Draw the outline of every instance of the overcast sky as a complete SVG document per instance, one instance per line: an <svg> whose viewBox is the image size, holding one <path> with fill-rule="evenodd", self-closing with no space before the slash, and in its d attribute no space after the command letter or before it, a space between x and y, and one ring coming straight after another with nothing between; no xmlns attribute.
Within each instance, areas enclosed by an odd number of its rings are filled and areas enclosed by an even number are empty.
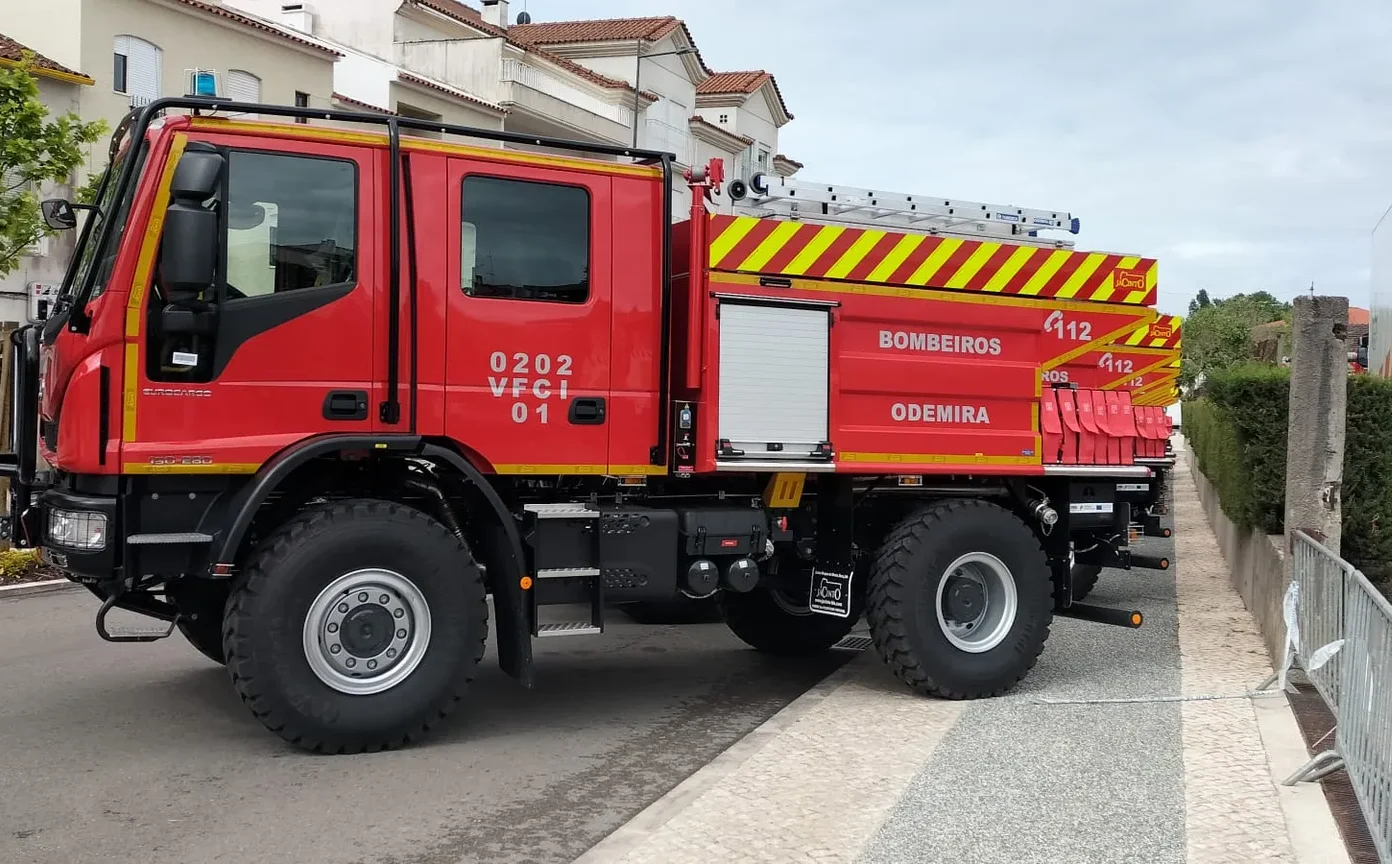
<svg viewBox="0 0 1392 864"><path fill-rule="evenodd" d="M780 151L805 164L800 179L1067 211L1082 219L1078 247L1159 257L1161 311L1182 312L1200 287L1214 297L1263 289L1285 299L1307 290L1350 296L1353 305L1367 306L1370 232L1392 202L1392 4L1385 0L995 0L844 0L512 0L513 14L526 7L535 20L674 14L686 20L707 63L716 71L761 68L774 72L795 120L781 131Z"/></svg>

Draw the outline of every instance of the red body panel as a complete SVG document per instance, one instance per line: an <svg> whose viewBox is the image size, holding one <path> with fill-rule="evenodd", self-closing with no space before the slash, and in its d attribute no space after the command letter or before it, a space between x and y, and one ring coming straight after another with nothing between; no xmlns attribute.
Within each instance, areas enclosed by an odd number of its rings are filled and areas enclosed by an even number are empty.
<svg viewBox="0 0 1392 864"><path fill-rule="evenodd" d="M698 406L694 470L715 471L720 349L719 293L811 300L833 307L828 343L828 423L837 470L858 473L1038 474L1045 462L1129 462L1107 395L1044 391L1042 379L1049 371L1092 376L1082 391L1112 389L1120 383L1099 361L1106 345L1152 321L1154 262L1142 261L1142 282L1133 285L1123 261L1105 261L1108 281L1119 273L1128 296L1118 302L1082 302L1032 296L1027 278L1015 296L996 285L1021 256L1003 246L975 265L949 260L943 266L979 268L965 283L927 289L887 271L894 248L858 248L855 266L829 265L769 286L748 269L758 249L725 249L740 257L739 272L713 272L715 226L730 230L728 219L704 216L672 229L672 317L661 320L662 185L654 172L623 173L576 161L423 144L410 143L414 242L402 231L400 363L402 411L420 435L448 438L483 471L526 474L662 473L649 464L661 414L660 348L669 331L673 397ZM80 471L253 471L283 447L320 433L407 431L378 417L377 405L388 398L388 167L385 141L319 130L174 119L159 131L130 219L144 229L125 232L109 291L92 304L94 323L90 336L62 335L48 354L46 412L63 402L58 465ZM240 345L215 380L189 389L163 386L145 374L145 307L160 222L160 183L172 171L165 155L175 134L228 146L347 159L358 165L357 282L344 296L260 332ZM581 304L473 296L462 289L461 184L473 175L582 187L590 203L588 297ZM368 417L358 422L324 419L324 395L332 389L362 389L370 394ZM94 435L100 363L111 370L111 442L103 454ZM571 423L566 414L578 396L605 400L605 423ZM769 266L782 275L797 270L796 254L775 253ZM1109 283L1083 286L1095 301L1111 298ZM931 258L938 245L906 240ZM419 404L410 404L412 356ZM1069 291L1064 277L1046 293ZM1088 253L1067 253L1082 268ZM414 322L409 279L415 274Z"/></svg>

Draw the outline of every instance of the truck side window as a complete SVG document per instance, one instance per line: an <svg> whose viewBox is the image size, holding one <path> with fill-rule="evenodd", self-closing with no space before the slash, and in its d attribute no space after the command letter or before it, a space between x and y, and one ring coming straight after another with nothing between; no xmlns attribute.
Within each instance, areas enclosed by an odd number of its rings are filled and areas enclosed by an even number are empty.
<svg viewBox="0 0 1392 864"><path fill-rule="evenodd" d="M586 188L482 176L467 176L462 184L461 287L468 296L584 304L589 299L590 233L590 198Z"/></svg>
<svg viewBox="0 0 1392 864"><path fill-rule="evenodd" d="M281 292L349 283L356 278L357 169L354 162L336 159L234 150L230 152L226 209L226 282L229 299L263 296Z"/></svg>

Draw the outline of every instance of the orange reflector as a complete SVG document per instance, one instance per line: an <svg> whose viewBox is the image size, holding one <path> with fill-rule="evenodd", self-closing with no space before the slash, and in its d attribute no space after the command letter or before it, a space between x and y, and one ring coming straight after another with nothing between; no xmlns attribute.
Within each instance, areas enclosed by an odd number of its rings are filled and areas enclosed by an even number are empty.
<svg viewBox="0 0 1392 864"><path fill-rule="evenodd" d="M525 591L531 589L533 585L533 579L529 576L522 576L520 582L521 589Z"/></svg>
<svg viewBox="0 0 1392 864"><path fill-rule="evenodd" d="M1141 626L1142 622L1142 617L1141 613L1137 612L1133 612L1131 616L1131 621L1132 625L1137 627Z"/></svg>

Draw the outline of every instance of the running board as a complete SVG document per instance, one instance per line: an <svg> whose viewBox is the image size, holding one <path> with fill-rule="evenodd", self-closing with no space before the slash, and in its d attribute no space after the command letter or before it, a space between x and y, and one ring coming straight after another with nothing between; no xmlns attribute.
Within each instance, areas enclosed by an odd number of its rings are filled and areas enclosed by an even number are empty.
<svg viewBox="0 0 1392 864"><path fill-rule="evenodd" d="M590 622L578 622L550 623L538 625L536 637L551 637L589 635L597 635L602 634L603 628Z"/></svg>
<svg viewBox="0 0 1392 864"><path fill-rule="evenodd" d="M1137 629L1143 625L1143 617L1141 611L1127 610L1073 603L1068 608L1055 611L1056 617L1064 617L1131 629Z"/></svg>

